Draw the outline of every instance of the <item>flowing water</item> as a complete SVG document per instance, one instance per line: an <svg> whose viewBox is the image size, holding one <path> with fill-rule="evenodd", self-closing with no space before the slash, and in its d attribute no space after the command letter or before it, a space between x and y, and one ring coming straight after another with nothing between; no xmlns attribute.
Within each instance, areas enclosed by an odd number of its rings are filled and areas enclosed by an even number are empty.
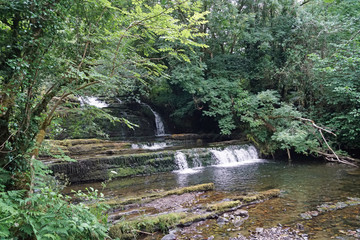
<svg viewBox="0 0 360 240"><path fill-rule="evenodd" d="M323 214L311 220L305 220L300 217L301 213L313 210L319 205L326 202L333 202L346 201L348 197L360 197L360 175L352 174L353 169L347 166L335 164L314 162L309 160L295 162L290 164L286 162L279 161L258 159L256 152L250 147L246 149L230 147L222 150L211 150L213 155L218 159L216 165L192 169L186 164L189 160L180 150L176 155L177 162L182 166L179 171L153 175L120 179L109 182L105 191L105 195L120 196L137 195L148 190L169 189L211 182L215 183L216 190L242 193L260 191L276 188L282 190L282 197L270 200L249 209L250 217L243 227L244 231L253 230L257 227L272 227L279 223L292 227L300 221L305 227L306 232L310 234L310 239L327 239L339 235L339 239L355 239L339 232L360 229L360 206L353 206ZM215 239L228 239L231 234L224 228ZM88 185L84 184L72 188L83 188ZM93 183L87 186L102 188ZM248 159L242 159L245 155Z"/></svg>
<svg viewBox="0 0 360 240"><path fill-rule="evenodd" d="M153 114L155 119L156 129L155 136L163 136L167 133L165 133L165 129L164 124L160 115L155 111L147 104L140 102L139 103L141 104L149 108L149 109Z"/></svg>
<svg viewBox="0 0 360 240"><path fill-rule="evenodd" d="M81 106L87 105L94 106L98 108L103 108L108 107L108 104L105 102L100 100L96 97L92 96L81 96L77 98L80 102Z"/></svg>
<svg viewBox="0 0 360 240"><path fill-rule="evenodd" d="M181 151L177 151L175 155L175 161L177 164L179 168L179 170L173 171L180 174L192 174L198 172L201 167L201 161L200 163L200 167L199 165L194 168L189 168L186 155L182 152ZM194 162L198 164L199 164L199 160L198 162L196 158L194 158Z"/></svg>
<svg viewBox="0 0 360 240"><path fill-rule="evenodd" d="M133 149L139 149L154 150L165 149L163 148L169 147L172 145L165 142L158 142L160 143L154 142L156 143L149 143L141 144L135 143L137 144L132 144L131 147Z"/></svg>

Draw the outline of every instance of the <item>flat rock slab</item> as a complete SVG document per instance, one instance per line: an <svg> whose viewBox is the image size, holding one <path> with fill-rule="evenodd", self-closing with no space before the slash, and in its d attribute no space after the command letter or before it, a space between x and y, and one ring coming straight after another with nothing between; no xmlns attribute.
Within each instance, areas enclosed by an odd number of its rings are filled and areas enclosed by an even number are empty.
<svg viewBox="0 0 360 240"><path fill-rule="evenodd" d="M173 195L167 196L163 198L157 199L149 203L144 204L143 207L150 208L154 208L160 211L168 211L175 210L179 208L189 207L190 206L196 203L196 197L197 197L202 194L197 192L195 193L185 193L181 195Z"/></svg>

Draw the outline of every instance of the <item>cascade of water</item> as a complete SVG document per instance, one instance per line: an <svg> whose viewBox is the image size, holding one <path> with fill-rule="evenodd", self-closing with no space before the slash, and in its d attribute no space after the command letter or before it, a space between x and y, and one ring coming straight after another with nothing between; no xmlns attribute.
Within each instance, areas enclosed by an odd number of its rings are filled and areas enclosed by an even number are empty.
<svg viewBox="0 0 360 240"><path fill-rule="evenodd" d="M155 118L156 130L156 134L154 135L159 136L164 136L166 134L165 131L164 124L159 114L155 111L147 104L140 102L139 103L149 108L153 114Z"/></svg>
<svg viewBox="0 0 360 240"><path fill-rule="evenodd" d="M121 99L117 98L115 98L121 105L123 102Z"/></svg>
<svg viewBox="0 0 360 240"><path fill-rule="evenodd" d="M162 149L170 146L172 145L169 145L165 142L154 142L156 143L142 144L133 144L130 146L134 149L140 149L155 150Z"/></svg>
<svg viewBox="0 0 360 240"><path fill-rule="evenodd" d="M187 159L185 154L183 152L177 151L174 156L176 164L178 165L179 169L179 170L175 172L179 173L184 174L190 173L194 173L197 172L197 171L188 167Z"/></svg>
<svg viewBox="0 0 360 240"><path fill-rule="evenodd" d="M178 153L177 151L175 155L174 158L175 156L175 161L177 164L180 170L184 170L189 168L188 165L186 158L186 155L183 153L178 151Z"/></svg>
<svg viewBox="0 0 360 240"><path fill-rule="evenodd" d="M98 108L101 108L108 107L108 104L105 102L101 101L96 97L91 96L89 97L85 97L81 96L77 98L80 102L80 105L83 106L86 104L89 105L94 106Z"/></svg>
<svg viewBox="0 0 360 240"><path fill-rule="evenodd" d="M258 154L255 148L256 147L251 146L247 147L233 146L229 146L222 150L214 149L209 151L213 154L213 156L216 160L216 166L231 166L261 161L258 156Z"/></svg>

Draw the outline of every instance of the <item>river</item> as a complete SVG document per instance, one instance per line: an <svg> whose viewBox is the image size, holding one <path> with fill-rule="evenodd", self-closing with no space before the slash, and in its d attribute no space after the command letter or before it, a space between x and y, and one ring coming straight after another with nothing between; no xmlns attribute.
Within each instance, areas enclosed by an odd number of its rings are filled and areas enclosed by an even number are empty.
<svg viewBox="0 0 360 240"><path fill-rule="evenodd" d="M264 160L256 160L228 166L212 166L197 168L187 173L175 172L113 180L109 182L104 190L105 196L121 196L136 195L151 189L162 189L166 190L174 188L212 182L214 183L217 191L236 192L242 193L260 191L276 188L280 189L282 193L280 198L268 201L249 209L250 217L243 228L243 232L260 227L271 227L280 224L292 227L297 223L301 222L304 226L311 239L329 239L337 236L341 239L356 239L343 234L349 230L355 231L360 228L360 210L358 206L352 206L322 214L309 220L301 219L300 214L309 211L316 210L316 207L324 203L345 201L350 197L360 197L360 175L352 174L354 170L348 166L329 163L323 163L306 160L289 163L284 161ZM101 189L101 183L93 183L70 186L76 190L90 186ZM221 238L225 239L232 235L225 230Z"/></svg>

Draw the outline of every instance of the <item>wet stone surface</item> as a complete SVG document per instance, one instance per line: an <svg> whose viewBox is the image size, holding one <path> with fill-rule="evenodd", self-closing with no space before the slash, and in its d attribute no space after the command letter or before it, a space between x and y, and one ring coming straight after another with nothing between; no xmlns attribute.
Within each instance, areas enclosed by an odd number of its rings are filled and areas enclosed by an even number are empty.
<svg viewBox="0 0 360 240"><path fill-rule="evenodd" d="M228 239L230 240L305 240L309 239L307 234L302 234L297 230L293 230L289 228L279 227L274 227L266 229L262 228L257 228L254 232L253 231L249 237L246 237L240 234L236 237Z"/></svg>
<svg viewBox="0 0 360 240"><path fill-rule="evenodd" d="M185 211L184 207L189 206L190 206L196 203L196 198L202 194L197 192L195 193L185 193L181 195L173 195L158 199L151 202L143 205L143 207L151 207L155 208L160 211L165 211L163 210L171 211L169 210L178 211Z"/></svg>
<svg viewBox="0 0 360 240"><path fill-rule="evenodd" d="M344 202L328 203L324 203L316 207L317 211L316 210L312 211L308 211L304 213L301 213L300 216L303 219L308 220L318 216L320 214L327 212L338 210L342 209L349 206L353 206L360 205L360 198L356 198L348 197L348 200Z"/></svg>

